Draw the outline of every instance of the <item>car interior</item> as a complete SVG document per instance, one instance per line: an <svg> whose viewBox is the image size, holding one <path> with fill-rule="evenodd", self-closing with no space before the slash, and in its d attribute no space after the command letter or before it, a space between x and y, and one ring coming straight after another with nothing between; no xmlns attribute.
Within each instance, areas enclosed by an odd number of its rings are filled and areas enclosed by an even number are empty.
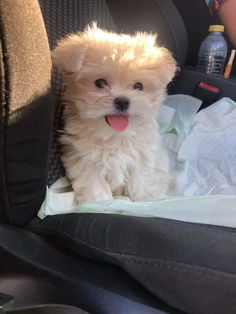
<svg viewBox="0 0 236 314"><path fill-rule="evenodd" d="M55 313L145 314L164 313L236 313L235 229L222 226L214 226L167 219L90 213L48 216L42 220L36 216L45 196L46 188L65 173L60 157L59 130L63 128L63 79L51 62L51 51L58 40L73 32L82 31L87 24L97 21L99 27L118 32L133 33L138 30L158 33L158 40L173 53L180 69L168 88L169 95L184 94L196 97L203 101L202 109L223 97L229 97L236 102L236 80L233 73L230 79L212 76L196 71L197 52L210 24L219 23L210 13L204 1L160 0L0 0L0 64L1 72L0 94L1 98L0 109L0 313L24 314Z"/></svg>

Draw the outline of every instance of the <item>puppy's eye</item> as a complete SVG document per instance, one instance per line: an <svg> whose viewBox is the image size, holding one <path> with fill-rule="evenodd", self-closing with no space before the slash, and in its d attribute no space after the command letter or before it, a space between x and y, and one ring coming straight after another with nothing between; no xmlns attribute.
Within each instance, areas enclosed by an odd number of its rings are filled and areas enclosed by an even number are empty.
<svg viewBox="0 0 236 314"><path fill-rule="evenodd" d="M143 90L143 84L141 82L137 82L133 85L133 89L141 91Z"/></svg>
<svg viewBox="0 0 236 314"><path fill-rule="evenodd" d="M95 82L95 85L99 88L103 88L108 85L106 80L102 78L99 78L101 79L97 79Z"/></svg>

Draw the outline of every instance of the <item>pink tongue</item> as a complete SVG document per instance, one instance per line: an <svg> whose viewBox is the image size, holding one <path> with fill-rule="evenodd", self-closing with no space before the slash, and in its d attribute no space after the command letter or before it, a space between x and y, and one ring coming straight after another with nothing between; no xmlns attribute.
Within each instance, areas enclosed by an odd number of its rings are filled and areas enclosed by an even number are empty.
<svg viewBox="0 0 236 314"><path fill-rule="evenodd" d="M112 128L118 132L121 132L125 130L128 126L128 116L118 115L110 115L106 117L108 122L111 127Z"/></svg>

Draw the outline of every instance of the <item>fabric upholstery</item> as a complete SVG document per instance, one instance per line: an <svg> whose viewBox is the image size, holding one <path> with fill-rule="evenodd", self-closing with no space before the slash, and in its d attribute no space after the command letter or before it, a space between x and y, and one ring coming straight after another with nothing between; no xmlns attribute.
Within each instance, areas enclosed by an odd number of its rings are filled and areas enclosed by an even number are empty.
<svg viewBox="0 0 236 314"><path fill-rule="evenodd" d="M122 0L117 1L115 0L107 0L110 10L119 31L121 31L133 33L137 31L143 31L158 33L157 42L169 49L173 54L180 66L185 64L188 45L186 29L182 19L179 14L172 0L153 0L149 1L137 0L128 0L130 1Z"/></svg>
<svg viewBox="0 0 236 314"><path fill-rule="evenodd" d="M4 135L5 131L6 109L5 103L6 93L6 89L5 74L4 61L3 63L4 57L2 47L2 41L0 41L0 99L1 103L0 108L0 152L3 152L4 148L5 137ZM0 153L0 168L2 172L1 171L0 180L0 205L1 203L0 212L0 222L4 221L4 213L3 208L8 208L8 204L6 194L5 169L4 171L5 161L4 154Z"/></svg>
<svg viewBox="0 0 236 314"><path fill-rule="evenodd" d="M49 149L51 128L53 117L53 107L50 93L51 77L51 58L44 25L37 0L24 0L20 1L2 0L0 4L0 34L2 54L1 59L1 83L0 126L0 143L1 147L0 154L0 195L0 209L5 222L16 224L24 224L35 216L44 198L47 173L47 164Z"/></svg>
<svg viewBox="0 0 236 314"><path fill-rule="evenodd" d="M234 229L205 225L187 223L170 220L154 218L141 218L118 215L100 214L68 214L48 217L42 220L36 219L28 226L33 231L51 237L57 242L66 246L78 253L95 260L100 260L119 265L153 294L168 304L187 313L206 314L212 313L217 314L227 313L232 314L236 312L236 271L235 267L236 253L235 249L236 243L236 233Z"/></svg>
<svg viewBox="0 0 236 314"><path fill-rule="evenodd" d="M95 20L97 21L99 26L104 28L116 30L116 28L108 8L105 0L79 0L81 1L73 0L66 1L60 0L41 0L39 1L44 19L51 50L55 47L56 43L59 39L64 37L68 34L74 32L82 31L87 24ZM57 131L63 129L62 115L64 106L62 96L64 88L62 77L57 72L54 68L52 79L52 84L55 100L55 116L53 130L53 138L50 155L49 162L48 185L52 184L56 179L64 174L63 166L60 159L61 149L59 139L60 133Z"/></svg>
<svg viewBox="0 0 236 314"><path fill-rule="evenodd" d="M0 2L2 33L3 44L5 49L6 59L9 73L10 97L8 100L9 104L9 111L11 112L24 106L29 103L37 97L46 93L50 85L50 76L51 62L48 43L45 37L45 29L43 20L39 10L37 1L26 0L20 1L11 1L3 0Z"/></svg>
<svg viewBox="0 0 236 314"><path fill-rule="evenodd" d="M170 307L166 306L128 275L125 271L118 267L111 264L95 262L82 257L70 250L66 249L61 245L53 245L47 238L28 231L22 228L18 228L4 224L0 224L0 268L1 270L0 291L15 296L15 310L22 306L51 304L72 305L81 308L91 314L160 314L169 313ZM172 314L180 312L171 311ZM53 313L58 314L58 310ZM33 310L30 314L34 314ZM43 314L47 314L46 310Z"/></svg>

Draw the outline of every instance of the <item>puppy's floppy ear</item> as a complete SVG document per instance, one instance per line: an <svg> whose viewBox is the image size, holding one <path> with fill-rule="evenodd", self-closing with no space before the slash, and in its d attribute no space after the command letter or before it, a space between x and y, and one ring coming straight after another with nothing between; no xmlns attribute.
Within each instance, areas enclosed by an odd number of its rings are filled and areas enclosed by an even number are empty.
<svg viewBox="0 0 236 314"><path fill-rule="evenodd" d="M166 86L174 77L176 73L179 69L177 66L177 64L172 54L168 49L161 47L156 49L158 49L159 58L158 56L157 60L158 58L158 64L157 69L160 74L162 81Z"/></svg>
<svg viewBox="0 0 236 314"><path fill-rule="evenodd" d="M53 62L57 67L59 71L64 72L78 72L81 70L85 56L86 51L86 47L84 43L83 38L78 34L73 34L60 41L57 46L53 51L52 54L52 58Z"/></svg>

